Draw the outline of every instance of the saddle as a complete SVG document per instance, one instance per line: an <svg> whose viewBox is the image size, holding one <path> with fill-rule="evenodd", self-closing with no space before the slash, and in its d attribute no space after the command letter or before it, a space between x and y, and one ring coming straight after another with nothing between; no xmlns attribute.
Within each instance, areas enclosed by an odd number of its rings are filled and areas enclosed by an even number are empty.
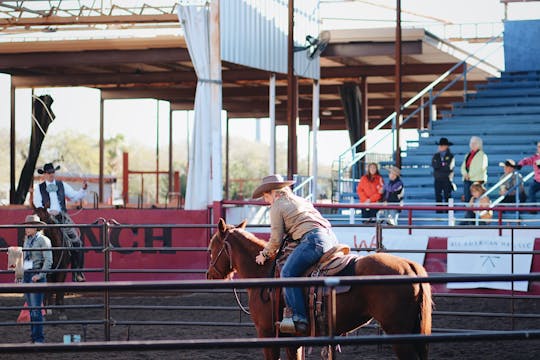
<svg viewBox="0 0 540 360"><path fill-rule="evenodd" d="M354 275L354 265L359 256L350 254L350 247L343 244L338 244L323 254L319 262L310 267L302 276L307 277L342 276ZM326 298L329 292L325 287L311 286L305 292L307 303L307 311L310 319L310 336L317 334L324 335L326 331L327 321L327 302ZM289 242L276 262L276 278L279 274L288 256L298 244L297 242ZM336 289L337 294L345 293L351 290L351 286L338 286Z"/></svg>

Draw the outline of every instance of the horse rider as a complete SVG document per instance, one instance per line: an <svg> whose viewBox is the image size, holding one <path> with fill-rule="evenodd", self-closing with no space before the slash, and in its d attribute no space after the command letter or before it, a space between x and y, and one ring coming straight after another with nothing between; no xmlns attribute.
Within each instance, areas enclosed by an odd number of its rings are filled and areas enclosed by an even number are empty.
<svg viewBox="0 0 540 360"><path fill-rule="evenodd" d="M42 207L46 209L55 223L62 224L74 224L67 212L66 203L66 197L73 201L78 201L86 196L87 183L84 181L80 190L76 191L68 184L55 179L55 171L60 169L60 165L55 167L52 163L46 163L41 169L37 169L38 174L43 174L45 181L35 185L33 194L33 203L36 208ZM61 228L64 239L67 239L71 254L71 266L72 270L84 268L84 251L80 250L83 244L78 231L71 227ZM75 271L72 273L73 281L81 282L85 281L85 277L82 271Z"/></svg>
<svg viewBox="0 0 540 360"><path fill-rule="evenodd" d="M271 232L269 241L261 252L256 256L255 261L262 266L268 259L275 256L282 240L286 236L298 244L288 257L281 271L281 277L285 278L302 276L309 267L319 261L323 254L337 244L337 240L328 221L314 207L309 201L293 194L290 188L294 181L284 181L280 175L271 175L264 178L261 185L256 188L252 197L255 199L263 197L266 202L270 204L270 214ZM280 332L285 333L292 333L298 335L306 335L308 328L307 314L303 289L298 287L285 287L284 291L287 307L284 311L283 320L280 324Z"/></svg>

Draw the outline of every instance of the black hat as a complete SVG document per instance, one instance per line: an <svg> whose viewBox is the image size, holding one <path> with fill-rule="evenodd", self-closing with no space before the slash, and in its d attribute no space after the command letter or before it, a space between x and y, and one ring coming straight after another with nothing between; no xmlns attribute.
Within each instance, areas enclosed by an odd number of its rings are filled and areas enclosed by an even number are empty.
<svg viewBox="0 0 540 360"><path fill-rule="evenodd" d="M449 141L447 138L443 137L439 139L439 142L435 144L438 145L443 145L452 146L453 144L454 143L450 142Z"/></svg>
<svg viewBox="0 0 540 360"><path fill-rule="evenodd" d="M43 167L42 169L37 169L37 171L39 174L50 173L54 173L55 171L60 169L60 167L59 165L55 167L54 166L52 163L46 163Z"/></svg>

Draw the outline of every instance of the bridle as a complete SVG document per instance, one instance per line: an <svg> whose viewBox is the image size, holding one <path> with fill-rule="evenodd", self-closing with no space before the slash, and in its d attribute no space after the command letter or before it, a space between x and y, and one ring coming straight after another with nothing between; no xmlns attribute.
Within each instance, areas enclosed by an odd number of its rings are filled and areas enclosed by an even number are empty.
<svg viewBox="0 0 540 360"><path fill-rule="evenodd" d="M223 279L225 279L229 273L233 271L232 262L232 255L231 246L227 239L230 234L230 230L228 230L224 238L222 239L223 243L222 247L215 258L210 262L208 272L213 271L219 275ZM225 254L229 259L229 268L227 273L225 274L221 271L215 266L222 254Z"/></svg>

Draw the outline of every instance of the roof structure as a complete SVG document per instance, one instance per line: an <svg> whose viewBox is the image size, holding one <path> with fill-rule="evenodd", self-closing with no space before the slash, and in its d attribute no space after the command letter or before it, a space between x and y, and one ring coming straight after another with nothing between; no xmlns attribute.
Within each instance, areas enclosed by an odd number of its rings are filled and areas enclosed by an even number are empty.
<svg viewBox="0 0 540 360"><path fill-rule="evenodd" d="M66 31L36 36L28 32L0 37L0 72L11 74L13 86L23 88L84 86L101 89L103 99L153 98L169 101L173 110L192 110L197 80L179 24L174 28L157 28L152 31L137 28L110 31ZM365 77L368 84L368 118L374 124L393 112L394 96L394 28L380 29L331 31L331 42L322 55L320 89L321 130L329 129L336 130L347 129L338 90L340 85L349 82L359 83ZM421 29L403 29L402 38L403 68L403 99L407 100L454 65L467 56L465 52ZM270 73L223 62L223 107L231 118L249 118L268 117L268 88ZM299 110L300 124L311 125L311 103L312 80L299 78ZM278 74L276 85L276 120L278 125L286 123L287 82L285 74ZM495 74L498 69L484 62L468 74L468 88ZM460 82L438 100L438 107L443 109L462 99L464 84ZM451 77L442 83L441 87L450 81Z"/></svg>
<svg viewBox="0 0 540 360"><path fill-rule="evenodd" d="M14 87L60 87L83 86L101 89L103 99L152 98L169 101L173 110L192 110L197 80L176 14L176 1L167 0L153 1L149 4L143 1L108 0L99 2L87 0L64 0L60 1L1 1L0 6L0 27L3 35L0 39L0 72L11 74ZM368 116L371 127L394 110L394 28L331 31L331 42L321 57L320 103L321 129L342 130L347 129L338 87L346 82L361 83L362 78L366 79L368 94ZM466 53L422 29L402 29L402 99L406 101L443 73L467 56ZM223 62L223 107L231 118L249 118L268 117L269 72ZM299 78L299 124L311 125L312 91L312 80ZM277 76L276 102L276 124L286 125L287 82L284 74ZM484 63L468 74L467 85L469 89L499 71L494 66ZM448 108L451 103L462 100L464 85L461 80L437 100L438 109ZM407 126L417 127L419 122L409 122ZM449 77L439 87L445 86L453 77Z"/></svg>

